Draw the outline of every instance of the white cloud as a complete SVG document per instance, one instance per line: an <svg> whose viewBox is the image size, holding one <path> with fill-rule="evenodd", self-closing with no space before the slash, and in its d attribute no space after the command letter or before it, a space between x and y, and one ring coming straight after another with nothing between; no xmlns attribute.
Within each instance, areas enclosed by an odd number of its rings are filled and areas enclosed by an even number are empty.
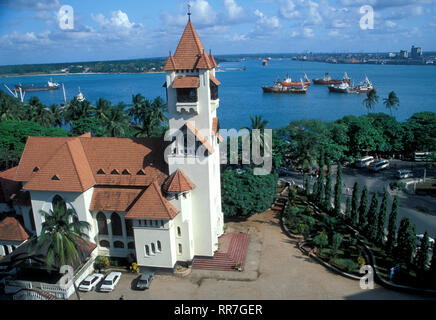
<svg viewBox="0 0 436 320"><path fill-rule="evenodd" d="M91 17L98 23L102 26L104 27L108 27L121 28L130 29L136 25L130 21L128 15L124 12L120 10L116 10L118 11L113 11L111 14L111 18L107 19L104 15L100 13L96 15L91 14Z"/></svg>
<svg viewBox="0 0 436 320"><path fill-rule="evenodd" d="M296 6L293 0L279 0L279 8L280 16L286 19L293 19L300 18L301 16L300 12L298 11Z"/></svg>
<svg viewBox="0 0 436 320"><path fill-rule="evenodd" d="M254 13L258 18L257 22L257 27L260 29L266 29L271 30L276 29L280 27L280 23L279 19L275 16L269 17L263 14L260 10L256 9Z"/></svg>
<svg viewBox="0 0 436 320"><path fill-rule="evenodd" d="M393 28L397 26L397 24L395 22L388 20L385 22L385 25L389 28Z"/></svg>
<svg viewBox="0 0 436 320"><path fill-rule="evenodd" d="M235 20L243 17L244 9L235 2L235 0L224 0L224 6L229 16L230 21L231 20Z"/></svg>
<svg viewBox="0 0 436 320"><path fill-rule="evenodd" d="M303 29L303 34L305 38L311 38L315 36L315 35L312 28L306 27L304 28Z"/></svg>
<svg viewBox="0 0 436 320"><path fill-rule="evenodd" d="M189 3L191 6L192 16L195 21L200 24L211 24L215 23L216 19L216 14L212 7L211 6L208 1L204 0L196 0L194 1L190 1Z"/></svg>

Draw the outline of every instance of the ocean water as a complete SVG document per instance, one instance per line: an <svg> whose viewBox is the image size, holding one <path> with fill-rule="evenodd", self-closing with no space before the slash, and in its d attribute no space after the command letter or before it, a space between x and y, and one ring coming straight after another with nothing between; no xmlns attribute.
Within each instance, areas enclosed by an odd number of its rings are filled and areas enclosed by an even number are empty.
<svg viewBox="0 0 436 320"><path fill-rule="evenodd" d="M222 128L239 128L249 125L249 116L259 114L269 121L271 128L283 127L293 120L306 119L319 119L329 121L339 119L346 115L362 115L368 112L362 103L365 98L365 94L339 94L329 93L326 86L311 86L307 95L263 94L261 85L270 85L278 78L283 79L288 73L294 80L300 80L306 72L310 79L322 77L328 71L332 77L341 79L345 71L357 85L367 75L377 89L380 100L373 112L389 112L382 103L391 91L395 91L400 100L400 108L392 114L400 121L404 121L416 112L429 111L436 112L436 67L430 66L355 65L339 65L320 63L293 61L289 59L271 61L267 67L263 67L260 60L252 60L230 63L223 63L219 66L225 71L217 73L217 78L223 83L220 87L220 107L218 111ZM80 89L87 99L94 103L102 96L115 104L121 101L130 104L134 94L140 93L151 100L158 95L165 99L164 74L94 74L83 75L39 76L0 78L0 84L4 83L11 87L18 83L29 84L27 83L43 84L51 78L58 82L64 83L68 100L72 99ZM33 96L37 96L46 104L60 104L63 100L62 90L27 93L26 100ZM246 66L246 71L233 70Z"/></svg>

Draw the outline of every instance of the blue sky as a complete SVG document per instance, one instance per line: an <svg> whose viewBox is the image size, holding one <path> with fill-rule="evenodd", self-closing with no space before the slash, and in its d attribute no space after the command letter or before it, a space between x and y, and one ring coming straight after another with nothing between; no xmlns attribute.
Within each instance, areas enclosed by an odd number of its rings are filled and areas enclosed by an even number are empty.
<svg viewBox="0 0 436 320"><path fill-rule="evenodd" d="M192 20L205 46L216 54L256 53L317 52L362 52L410 50L411 45L421 46L424 51L436 50L436 0L320 0L163 0L159 1L117 0L94 1L74 0L0 0L0 65L17 64L143 58L148 57L166 56L170 50L174 51L187 20L186 12L188 2L192 7ZM62 30L59 26L58 12L62 5L71 5L74 10L74 30ZM375 15L373 30L361 30L359 23L362 15L359 10L362 5L372 5Z"/></svg>

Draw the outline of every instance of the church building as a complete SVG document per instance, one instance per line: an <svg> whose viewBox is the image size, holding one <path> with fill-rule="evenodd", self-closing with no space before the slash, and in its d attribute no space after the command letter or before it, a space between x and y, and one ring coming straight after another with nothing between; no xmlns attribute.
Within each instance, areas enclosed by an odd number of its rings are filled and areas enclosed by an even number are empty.
<svg viewBox="0 0 436 320"><path fill-rule="evenodd" d="M170 54L164 67L166 75L165 87L168 106L170 133L164 138L115 138L93 137L89 133L79 137L29 137L18 167L7 172L8 182L20 187L12 193L8 193L0 207L2 212L15 211L15 217L1 224L0 233L9 226L16 229L8 239L7 247L2 247L0 254L5 255L20 245L11 240L22 240L33 235L40 236L43 219L40 210L48 212L58 205L74 209L80 220L90 223L89 240L96 245L93 256L134 257L140 267L173 268L179 262L191 263L195 256L212 257L218 248L218 239L223 233L223 215L221 209L220 163L220 141L217 111L219 106L218 89L220 84L215 75L216 62L212 54L207 53L191 21L189 20L174 54Z"/></svg>

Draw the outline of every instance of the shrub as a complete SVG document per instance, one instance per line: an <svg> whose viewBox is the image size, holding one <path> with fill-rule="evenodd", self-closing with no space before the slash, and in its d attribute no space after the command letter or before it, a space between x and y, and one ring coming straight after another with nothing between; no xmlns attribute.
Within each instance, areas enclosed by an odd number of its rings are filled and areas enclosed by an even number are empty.
<svg viewBox="0 0 436 320"><path fill-rule="evenodd" d="M361 256L359 256L357 262L360 268L361 267L362 267L366 265L366 261L365 258L364 258Z"/></svg>
<svg viewBox="0 0 436 320"><path fill-rule="evenodd" d="M334 233L332 239L332 256L335 257L336 257L338 249L339 249L343 241L343 236L338 233Z"/></svg>
<svg viewBox="0 0 436 320"><path fill-rule="evenodd" d="M391 181L389 185L391 190L395 191L396 190L402 190L406 188L406 184L403 182L397 180L395 181Z"/></svg>
<svg viewBox="0 0 436 320"><path fill-rule="evenodd" d="M319 232L317 236L313 239L313 243L321 249L326 246L327 246L329 242L328 243L328 238L327 234L323 232Z"/></svg>

